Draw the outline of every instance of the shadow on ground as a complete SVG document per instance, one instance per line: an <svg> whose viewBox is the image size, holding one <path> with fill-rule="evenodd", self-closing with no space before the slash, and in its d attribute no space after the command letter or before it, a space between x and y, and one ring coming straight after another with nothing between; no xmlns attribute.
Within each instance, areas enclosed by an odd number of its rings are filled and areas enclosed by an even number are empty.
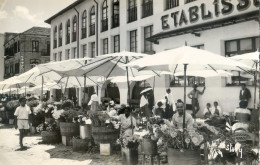
<svg viewBox="0 0 260 165"><path fill-rule="evenodd" d="M109 156L101 156L98 149L96 149L96 147L91 150L91 152L75 152L73 151L71 146L64 146L64 145L60 143L61 144L54 144L55 148L48 150L45 151L50 154L50 158L54 158L67 159L76 160L80 161L91 160L91 161L90 165L117 165L121 164L121 155L118 153L120 152L115 153L111 153L113 154Z"/></svg>

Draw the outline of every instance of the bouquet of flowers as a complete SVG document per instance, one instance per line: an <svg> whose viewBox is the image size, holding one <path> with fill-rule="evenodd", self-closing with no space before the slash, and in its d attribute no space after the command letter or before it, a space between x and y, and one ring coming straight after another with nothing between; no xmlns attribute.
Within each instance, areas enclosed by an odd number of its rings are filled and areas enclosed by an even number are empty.
<svg viewBox="0 0 260 165"><path fill-rule="evenodd" d="M61 115L65 120L66 122L73 123L71 122L76 123L79 121L77 120L79 115L80 115L80 112L73 109L68 109L70 110L67 110L61 113Z"/></svg>
<svg viewBox="0 0 260 165"><path fill-rule="evenodd" d="M40 133L43 131L54 132L59 132L59 127L58 127L56 122L45 122L41 124L36 127L36 131Z"/></svg>
<svg viewBox="0 0 260 165"><path fill-rule="evenodd" d="M89 113L88 114L91 120L93 126L98 127L102 127L106 126L111 122L106 122L109 121L110 117L109 116L106 112L98 111L89 111Z"/></svg>
<svg viewBox="0 0 260 165"><path fill-rule="evenodd" d="M19 106L20 106L19 100L10 100L12 101L7 102L6 106L9 111L15 111L15 109Z"/></svg>
<svg viewBox="0 0 260 165"><path fill-rule="evenodd" d="M73 101L68 99L66 100L62 103L62 109L66 110L64 109L70 109L74 107L73 105L74 105Z"/></svg>
<svg viewBox="0 0 260 165"><path fill-rule="evenodd" d="M120 147L132 149L137 149L140 142L140 141L139 137L135 135L131 136L123 135L125 136L120 136L119 140L118 138L117 140L117 144L119 144L122 146Z"/></svg>
<svg viewBox="0 0 260 165"><path fill-rule="evenodd" d="M52 113L52 117L56 120L60 119L61 115L64 111L63 109L59 110L57 110L57 107L54 107L53 111L50 113Z"/></svg>
<svg viewBox="0 0 260 165"><path fill-rule="evenodd" d="M39 101L37 100L30 100L29 102L28 100L26 104L30 107L37 107L39 105Z"/></svg>

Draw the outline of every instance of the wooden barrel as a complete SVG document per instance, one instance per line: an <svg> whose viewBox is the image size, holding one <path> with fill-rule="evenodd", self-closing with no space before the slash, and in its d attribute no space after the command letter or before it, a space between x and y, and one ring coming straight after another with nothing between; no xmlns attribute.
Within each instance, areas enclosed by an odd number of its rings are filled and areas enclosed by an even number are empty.
<svg viewBox="0 0 260 165"><path fill-rule="evenodd" d="M236 113L236 119L240 122L249 122L250 120L250 114L246 113Z"/></svg>
<svg viewBox="0 0 260 165"><path fill-rule="evenodd" d="M42 138L42 142L45 143L50 144L59 143L61 141L61 137L59 133L58 132L54 132L42 131L41 134Z"/></svg>
<svg viewBox="0 0 260 165"><path fill-rule="evenodd" d="M142 150L145 155L153 155L151 156L158 154L157 151L157 142L154 140L143 138L142 143Z"/></svg>
<svg viewBox="0 0 260 165"><path fill-rule="evenodd" d="M89 124L85 125L80 125L80 138L83 139L91 139L92 132L91 127L91 125Z"/></svg>
<svg viewBox="0 0 260 165"><path fill-rule="evenodd" d="M120 131L110 127L96 127L92 126L92 135L94 140L96 144L105 143L112 143L116 141L118 139Z"/></svg>
<svg viewBox="0 0 260 165"><path fill-rule="evenodd" d="M180 152L180 150L179 149L167 148L167 152L168 162L169 165L182 165L180 164L189 165L201 165L200 152L201 151L191 150L185 150L184 152Z"/></svg>
<svg viewBox="0 0 260 165"><path fill-rule="evenodd" d="M73 151L87 151L91 144L91 140L79 139L73 138L72 141L72 147Z"/></svg>
<svg viewBox="0 0 260 165"><path fill-rule="evenodd" d="M69 137L75 136L79 136L79 125L74 123L72 123L60 122L60 131L62 136L71 136Z"/></svg>
<svg viewBox="0 0 260 165"><path fill-rule="evenodd" d="M122 153L122 164L125 165L137 165L138 163L138 149L136 148L133 149L125 148L122 147L121 151Z"/></svg>

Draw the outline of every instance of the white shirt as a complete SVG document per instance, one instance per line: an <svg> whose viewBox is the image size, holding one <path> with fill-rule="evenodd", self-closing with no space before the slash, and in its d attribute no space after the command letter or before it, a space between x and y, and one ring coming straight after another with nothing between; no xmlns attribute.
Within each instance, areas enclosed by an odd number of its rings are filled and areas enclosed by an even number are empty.
<svg viewBox="0 0 260 165"><path fill-rule="evenodd" d="M29 115L30 113L31 115L31 110L30 109L26 104L24 107L20 106L16 108L14 115L17 116L17 119L28 119Z"/></svg>
<svg viewBox="0 0 260 165"><path fill-rule="evenodd" d="M168 100L169 104L173 106L173 111L177 110L176 109L175 100L173 95L171 94L173 93L169 93L169 95L167 92L165 96L169 99Z"/></svg>
<svg viewBox="0 0 260 165"><path fill-rule="evenodd" d="M140 101L140 107L142 107L146 105L147 103L148 105L148 100L146 99L144 95L142 95Z"/></svg>
<svg viewBox="0 0 260 165"><path fill-rule="evenodd" d="M89 102L88 105L91 105L93 101L98 101L98 97L97 94L93 94L91 97Z"/></svg>

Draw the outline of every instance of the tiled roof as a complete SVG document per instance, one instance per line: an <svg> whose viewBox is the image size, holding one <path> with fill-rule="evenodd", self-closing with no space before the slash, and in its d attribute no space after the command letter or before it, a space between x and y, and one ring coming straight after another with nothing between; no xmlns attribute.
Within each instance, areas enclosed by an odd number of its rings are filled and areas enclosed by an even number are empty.
<svg viewBox="0 0 260 165"><path fill-rule="evenodd" d="M50 35L50 28L38 27L33 27L27 30L20 34L25 34L40 35Z"/></svg>
<svg viewBox="0 0 260 165"><path fill-rule="evenodd" d="M3 35L5 35L4 39L5 37L5 41L3 42L7 42L8 41L17 35L19 33L13 33L7 32Z"/></svg>
<svg viewBox="0 0 260 165"><path fill-rule="evenodd" d="M54 19L65 12L73 8L82 2L86 0L76 0L75 2L65 8L54 15L43 22L50 24L53 19Z"/></svg>

